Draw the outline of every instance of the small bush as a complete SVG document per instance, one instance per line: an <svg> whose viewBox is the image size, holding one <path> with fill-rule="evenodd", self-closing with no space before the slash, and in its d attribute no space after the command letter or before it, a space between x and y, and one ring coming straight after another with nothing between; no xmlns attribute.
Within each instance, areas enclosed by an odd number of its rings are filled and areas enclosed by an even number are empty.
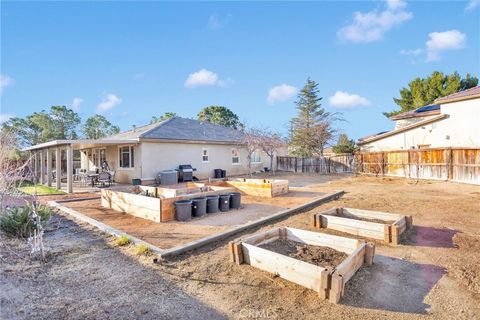
<svg viewBox="0 0 480 320"><path fill-rule="evenodd" d="M116 239L115 242L116 246L123 246L127 245L131 243L131 241L126 235L122 235Z"/></svg>
<svg viewBox="0 0 480 320"><path fill-rule="evenodd" d="M30 236L35 228L35 225L31 218L31 214L33 211L33 205L28 205L23 207L6 209L3 213L0 214L0 229L1 229L8 234L19 237L25 238ZM45 228L51 215L51 208L46 206L41 206L41 205L37 207L37 213L40 217L41 224Z"/></svg>
<svg viewBox="0 0 480 320"><path fill-rule="evenodd" d="M150 253L150 249L148 245L144 244L138 244L136 247L136 254L139 255L148 255Z"/></svg>

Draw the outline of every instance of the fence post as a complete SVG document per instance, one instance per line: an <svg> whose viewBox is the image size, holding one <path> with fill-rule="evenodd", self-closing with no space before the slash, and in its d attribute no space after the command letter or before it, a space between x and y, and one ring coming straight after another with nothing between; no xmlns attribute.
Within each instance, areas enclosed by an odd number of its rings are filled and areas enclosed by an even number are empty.
<svg viewBox="0 0 480 320"><path fill-rule="evenodd" d="M447 172L447 180L453 180L453 149L450 147L448 150L448 155Z"/></svg>
<svg viewBox="0 0 480 320"><path fill-rule="evenodd" d="M385 167L385 153L383 152L381 152L381 172L383 177L385 174L384 165Z"/></svg>

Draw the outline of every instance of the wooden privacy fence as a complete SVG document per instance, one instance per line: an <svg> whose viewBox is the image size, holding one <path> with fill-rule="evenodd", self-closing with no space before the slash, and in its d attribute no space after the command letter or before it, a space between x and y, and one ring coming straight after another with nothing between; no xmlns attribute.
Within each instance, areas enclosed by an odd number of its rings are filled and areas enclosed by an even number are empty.
<svg viewBox="0 0 480 320"><path fill-rule="evenodd" d="M338 155L330 157L317 157L307 158L284 156L277 156L277 170L307 173L319 173L321 174L354 172L354 155L350 154L345 154L343 155Z"/></svg>
<svg viewBox="0 0 480 320"><path fill-rule="evenodd" d="M476 148L434 148L430 149L421 149L378 152L359 152L355 154L355 173L395 176L417 179L426 179L449 180L474 184L480 184L480 149Z"/></svg>

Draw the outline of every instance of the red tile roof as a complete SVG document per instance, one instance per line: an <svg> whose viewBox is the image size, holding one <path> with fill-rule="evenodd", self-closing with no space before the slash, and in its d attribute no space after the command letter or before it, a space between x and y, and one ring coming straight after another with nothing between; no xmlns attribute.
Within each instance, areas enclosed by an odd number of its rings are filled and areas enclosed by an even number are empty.
<svg viewBox="0 0 480 320"><path fill-rule="evenodd" d="M445 102L456 101L465 100L476 97L476 96L480 97L480 86L478 86L469 89L452 94L444 97L438 98L435 101L435 103L440 103Z"/></svg>

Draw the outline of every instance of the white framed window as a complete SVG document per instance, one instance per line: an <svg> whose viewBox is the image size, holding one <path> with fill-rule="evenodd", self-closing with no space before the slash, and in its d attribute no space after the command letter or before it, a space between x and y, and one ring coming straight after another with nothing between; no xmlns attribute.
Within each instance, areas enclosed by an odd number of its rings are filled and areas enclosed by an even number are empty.
<svg viewBox="0 0 480 320"><path fill-rule="evenodd" d="M205 148L203 148L202 151L202 162L204 163L208 163L209 161L209 150Z"/></svg>
<svg viewBox="0 0 480 320"><path fill-rule="evenodd" d="M134 147L132 146L120 146L119 149L119 167L122 168L127 169L134 168Z"/></svg>
<svg viewBox="0 0 480 320"><path fill-rule="evenodd" d="M251 158L252 163L261 163L261 155L259 150L257 150L252 153Z"/></svg>
<svg viewBox="0 0 480 320"><path fill-rule="evenodd" d="M239 159L240 159L239 153L238 149L233 149L231 150L232 160L232 164L235 165L239 165L240 163Z"/></svg>

